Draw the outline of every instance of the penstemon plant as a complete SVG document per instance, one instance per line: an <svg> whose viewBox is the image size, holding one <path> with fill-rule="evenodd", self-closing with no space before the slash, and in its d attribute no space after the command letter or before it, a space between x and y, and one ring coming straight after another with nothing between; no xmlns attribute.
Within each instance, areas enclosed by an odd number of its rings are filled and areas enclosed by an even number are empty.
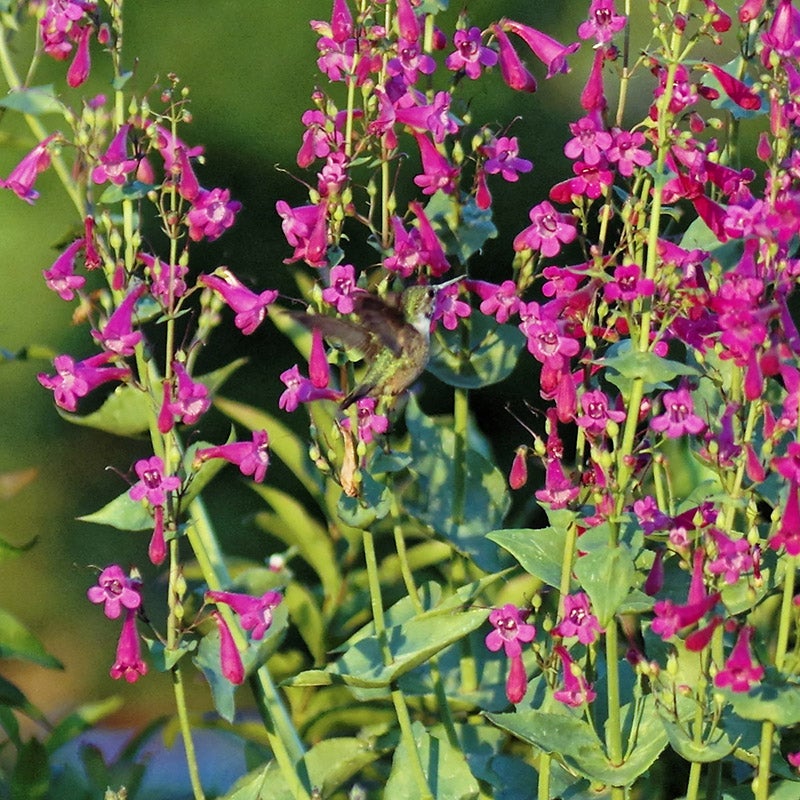
<svg viewBox="0 0 800 800"><path fill-rule="evenodd" d="M276 203L288 249L271 257L293 266L298 298L248 288L227 264L205 274L193 267L196 250L234 226L240 205L225 188L202 186L201 147L190 144L189 91L175 75L148 92L135 92L123 47L123 0L1 1L0 62L9 90L0 107L23 115L38 143L0 185L34 204L38 174L55 168L76 209L76 233L44 275L48 287L79 306L94 348L85 358L59 354L39 378L67 420L150 442L129 472L129 489L85 520L150 534L146 558L165 573L165 627L158 629L142 609L142 575L113 563L100 570L87 598L121 629L110 677L132 682L170 675L194 799L205 798L184 687L187 670L200 669L209 683L221 726L269 746L269 757L226 791L229 799L390 798L789 798L798 795L800 696L795 576L800 548L800 336L792 315L800 225L800 11L790 1L590 0L572 44L563 45L527 22L501 18L482 30L463 11L449 31L444 0L334 0L330 20L314 21L321 83L312 95L296 160L309 194L305 204ZM536 92L537 80L519 55L531 52L555 81L584 49L591 66L564 139L565 178L530 205L530 225L516 233L503 282L490 282L472 264L495 230L492 193L532 171L510 128L474 120L469 97L488 72L499 72L510 92ZM280 410L255 408L219 393L242 360L203 375L196 364L228 314L244 336L270 320L302 358L281 376ZM202 501L202 491L226 463L235 464L266 504L256 523L286 548L258 563L228 565ZM504 477L470 411L470 391L504 381L521 361L530 374L530 401L544 405ZM58 89L33 82L42 57L70 61L65 80L75 89L87 79L94 48L107 55L114 92L68 107ZM529 500L548 518L546 528L518 527L509 520L510 491L529 492L528 463L540 465L542 481ZM424 369L453 390L452 414L426 414L415 384ZM208 443L193 430L213 404L248 434ZM9 46L32 16L37 39L32 65L21 71ZM236 687L248 681L264 731L236 713ZM271 456L287 464L297 485L282 489L268 480ZM22 762L31 755L5 712L0 719ZM85 715L57 734L58 743L95 720ZM294 434L280 414L304 415L303 435ZM136 784L108 789L107 797L136 797ZM42 113L61 113L61 130L45 129ZM56 775L35 796L61 796ZM677 794L664 785L671 772L682 782ZM94 411L83 412L84 397L99 395Z"/></svg>

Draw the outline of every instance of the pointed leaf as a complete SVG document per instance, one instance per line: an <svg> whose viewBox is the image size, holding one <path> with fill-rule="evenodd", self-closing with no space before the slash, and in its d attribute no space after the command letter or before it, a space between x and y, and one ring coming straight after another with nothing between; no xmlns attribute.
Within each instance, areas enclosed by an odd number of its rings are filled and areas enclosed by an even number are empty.
<svg viewBox="0 0 800 800"><path fill-rule="evenodd" d="M796 683L775 683L765 680L745 692L732 692L728 688L718 689L726 698L738 716L748 720L771 721L777 728L795 725L800 722L800 686Z"/></svg>
<svg viewBox="0 0 800 800"><path fill-rule="evenodd" d="M97 411L84 416L57 409L58 413L66 420L76 425L93 428L121 436L135 437L148 431L153 411L150 397L147 393L131 385L124 384L116 387Z"/></svg>
<svg viewBox="0 0 800 800"><path fill-rule="evenodd" d="M607 547L587 553L576 560L574 566L574 573L582 587L590 597L594 611L601 625L605 628L611 622L616 612L630 592L636 572L633 559L625 546L621 545L617 547Z"/></svg>
<svg viewBox="0 0 800 800"><path fill-rule="evenodd" d="M412 726L416 755L408 752L406 740L402 740L395 752L392 768L384 793L387 798L402 798L406 800L429 797L431 792L436 800L471 800L478 798L480 789L476 780L472 775L463 753L450 744L444 733L434 734L427 732L421 722L415 722ZM420 787L413 764L416 757L420 760L427 784L427 792Z"/></svg>
<svg viewBox="0 0 800 800"><path fill-rule="evenodd" d="M153 530L153 519L145 503L132 500L127 491L97 511L90 514L79 517L79 520L96 524L107 525L125 531L132 531Z"/></svg>
<svg viewBox="0 0 800 800"><path fill-rule="evenodd" d="M235 712L235 704L234 695L236 687L222 675L220 659L220 636L218 630L214 629L202 637L197 652L192 661L204 674L211 689L213 702L218 714L229 723L233 723Z"/></svg>
<svg viewBox="0 0 800 800"><path fill-rule="evenodd" d="M7 611L0 609L0 658L14 658L35 663L45 667L63 669L62 663L46 652L42 644L26 627Z"/></svg>
<svg viewBox="0 0 800 800"><path fill-rule="evenodd" d="M36 116L48 113L63 113L64 107L56 97L53 84L21 89L14 89L0 99L0 107L11 109L21 113Z"/></svg>
<svg viewBox="0 0 800 800"><path fill-rule="evenodd" d="M547 527L542 529L508 529L492 531L485 537L504 548L514 556L525 571L552 587L559 588L561 579L562 568L565 558L566 534L564 530Z"/></svg>

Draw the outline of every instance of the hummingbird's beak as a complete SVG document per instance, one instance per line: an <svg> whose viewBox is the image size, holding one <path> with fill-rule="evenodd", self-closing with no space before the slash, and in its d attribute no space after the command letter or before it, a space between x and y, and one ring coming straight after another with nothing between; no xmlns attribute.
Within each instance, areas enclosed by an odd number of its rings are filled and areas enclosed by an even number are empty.
<svg viewBox="0 0 800 800"><path fill-rule="evenodd" d="M467 276L458 276L442 283L433 285L433 288L438 291L447 287L463 281Z"/></svg>

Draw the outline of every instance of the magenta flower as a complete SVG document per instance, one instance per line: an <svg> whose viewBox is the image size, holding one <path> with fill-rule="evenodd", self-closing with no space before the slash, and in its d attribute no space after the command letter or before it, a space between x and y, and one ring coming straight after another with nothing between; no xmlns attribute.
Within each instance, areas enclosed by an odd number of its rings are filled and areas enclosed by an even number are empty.
<svg viewBox="0 0 800 800"><path fill-rule="evenodd" d="M137 169L138 163L137 159L128 158L127 151L127 145L131 124L126 124L121 126L119 130L110 143L105 153L100 157L98 166L92 170L92 182L99 184L109 181L117 185L125 184L128 175Z"/></svg>
<svg viewBox="0 0 800 800"><path fill-rule="evenodd" d="M116 659L110 670L110 676L115 680L123 677L129 683L133 683L146 674L148 670L146 663L141 658L140 642L136 626L136 611L128 609L126 613L116 651Z"/></svg>
<svg viewBox="0 0 800 800"><path fill-rule="evenodd" d="M318 327L314 327L311 332L312 336L312 341L309 359L309 375L312 385L318 389L328 387L330 380L330 365L327 359L322 331Z"/></svg>
<svg viewBox="0 0 800 800"><path fill-rule="evenodd" d="M527 447L521 446L516 449L509 473L508 481L510 488L516 490L521 488L526 484L528 479L527 456Z"/></svg>
<svg viewBox="0 0 800 800"><path fill-rule="evenodd" d="M40 22L40 33L44 47L44 51L50 56L59 60L65 60L72 51L73 43L79 40L87 20L85 16L96 12L97 3L89 0L50 0L46 5L43 16Z"/></svg>
<svg viewBox="0 0 800 800"><path fill-rule="evenodd" d="M571 243L577 237L577 229L571 215L558 213L549 201L543 201L530 209L529 216L532 224L517 235L514 240L513 247L515 251L530 250L541 253L545 257L555 256L561 249L562 245Z"/></svg>
<svg viewBox="0 0 800 800"><path fill-rule="evenodd" d="M493 652L498 652L502 647L509 658L514 658L520 656L522 651L521 644L532 642L536 634L535 626L525 622L529 612L512 604L506 604L503 608L492 610L489 616L489 622L495 627L485 638L486 647Z"/></svg>
<svg viewBox="0 0 800 800"><path fill-rule="evenodd" d="M93 30L89 25L80 30L77 40L77 46L74 58L67 72L67 81L70 86L74 88L78 87L86 81L89 75L91 66L89 43Z"/></svg>
<svg viewBox="0 0 800 800"><path fill-rule="evenodd" d="M469 316L471 312L471 305L457 298L460 290L460 284L451 284L438 291L436 298L436 305L433 319L437 320L441 319L444 326L447 330L456 330L459 318L465 318Z"/></svg>
<svg viewBox="0 0 800 800"><path fill-rule="evenodd" d="M665 433L670 438L679 438L685 434L694 435L701 433L706 427L705 421L694 413L691 395L685 386L681 386L678 390L665 392L661 399L664 413L653 418L650 422L651 429Z"/></svg>
<svg viewBox="0 0 800 800"><path fill-rule="evenodd" d="M800 751L793 753L787 753L787 760L790 765L796 769L800 769Z"/></svg>
<svg viewBox="0 0 800 800"><path fill-rule="evenodd" d="M512 32L522 38L535 55L541 60L548 69L546 78L550 78L559 73L566 73L571 71L566 59L580 48L580 43L576 42L568 45L563 45L551 37L531 27L509 19L502 19L500 24L504 30Z"/></svg>
<svg viewBox="0 0 800 800"><path fill-rule="evenodd" d="M603 114L609 105L605 95L602 70L605 59L605 54L602 48L595 49L591 70L580 96L580 105L588 113Z"/></svg>
<svg viewBox="0 0 800 800"><path fill-rule="evenodd" d="M612 131L613 137L613 145L607 149L605 154L609 162L616 164L619 173L625 177L631 177L635 166L648 166L652 160L651 154L640 147L646 142L644 135L639 131L630 132L625 130L616 129Z"/></svg>
<svg viewBox="0 0 800 800"><path fill-rule="evenodd" d="M196 459L201 462L211 458L221 458L239 467L241 473L246 476L252 476L254 481L262 482L269 464L269 444L268 435L265 430L253 431L252 440L247 442L233 442L228 444L199 449L196 454Z"/></svg>
<svg viewBox="0 0 800 800"><path fill-rule="evenodd" d="M164 506L167 498L167 493L178 489L182 483L178 476L164 476L164 462L159 456L153 456L148 459L141 459L137 461L134 468L140 480L129 489L129 496L136 501L144 500L152 507Z"/></svg>
<svg viewBox="0 0 800 800"><path fill-rule="evenodd" d="M653 280L642 276L642 271L640 266L636 264L625 264L615 267L613 280L606 283L603 288L604 298L610 302L618 300L629 303L641 298L653 296L655 289L655 284Z"/></svg>
<svg viewBox="0 0 800 800"><path fill-rule="evenodd" d="M598 165L613 143L612 135L604 129L598 126L598 121L594 115L588 115L583 117L576 122L569 125L573 138L568 141L564 147L564 154L571 159L582 158L587 165Z"/></svg>
<svg viewBox="0 0 800 800"><path fill-rule="evenodd" d="M113 357L112 353L103 352L79 362L66 354L57 356L53 361L57 373L52 376L40 372L36 378L43 387L53 390L56 405L70 412L76 412L78 399L85 396L102 384L109 381L123 381L130 377L129 367L112 367L104 366Z"/></svg>
<svg viewBox="0 0 800 800"><path fill-rule="evenodd" d="M481 300L480 311L488 316L493 315L498 323L503 324L514 314L518 311L520 304L516 284L511 280L507 280L499 285L481 281L467 280L466 285L468 289L478 295Z"/></svg>
<svg viewBox="0 0 800 800"><path fill-rule="evenodd" d="M777 551L783 546L787 554L791 556L800 555L800 501L798 497L798 483L794 480L790 480L785 504L778 529L769 538L769 547Z"/></svg>
<svg viewBox="0 0 800 800"><path fill-rule="evenodd" d="M742 573L746 573L752 570L754 564L750 545L746 538L732 539L722 531L713 527L708 530L708 536L715 543L717 552L716 557L709 561L707 568L713 574L722 576L726 584L733 585L738 581Z"/></svg>
<svg viewBox="0 0 800 800"><path fill-rule="evenodd" d="M49 269L43 270L43 274L47 287L57 293L64 300L72 300L76 289L80 289L85 283L85 277L74 274L77 253L85 246L85 239L81 238L71 243L55 261Z"/></svg>
<svg viewBox="0 0 800 800"><path fill-rule="evenodd" d="M576 424L585 429L589 436L599 436L605 434L609 422L620 423L624 420L626 415L624 411L609 409L608 404L608 398L602 390L593 390L582 393L580 401L583 413L576 417Z"/></svg>
<svg viewBox="0 0 800 800"><path fill-rule="evenodd" d="M559 645L553 650L561 658L564 688L554 691L554 698L565 705L575 708L593 702L597 694L588 683L581 670L574 662L566 649Z"/></svg>
<svg viewBox="0 0 800 800"><path fill-rule="evenodd" d="M554 510L566 508L578 495L581 487L575 485L566 473L560 459L552 458L547 463L545 473L545 487L535 492L536 499L542 503L547 504L549 508Z"/></svg>
<svg viewBox="0 0 800 800"><path fill-rule="evenodd" d="M94 604L104 604L104 613L107 618L114 619L119 617L123 608L133 611L139 608L142 602L140 592L141 580L127 576L119 565L114 564L107 567L101 572L98 578L97 585L90 587L87 591L87 597Z"/></svg>
<svg viewBox="0 0 800 800"><path fill-rule="evenodd" d="M389 60L387 64L387 73L391 76L396 76L409 85L416 83L419 73L430 75L436 70L436 62L431 56L424 52L420 43L416 40L401 38L397 41L397 55Z"/></svg>
<svg viewBox="0 0 800 800"><path fill-rule="evenodd" d="M208 591L205 595L206 600L219 604L226 604L239 616L242 627L249 632L254 640L261 640L271 625L273 620L272 610L282 602L282 595L276 591L268 591L260 596L255 596L225 591Z"/></svg>
<svg viewBox="0 0 800 800"><path fill-rule="evenodd" d="M60 136L60 132L55 132L40 142L22 159L5 180L0 179L0 187L7 188L14 192L20 198L31 204L38 198L39 194L33 187L38 175L50 167L51 159L48 149L50 143Z"/></svg>
<svg viewBox="0 0 800 800"><path fill-rule="evenodd" d="M793 441L788 444L785 455L773 458L771 463L773 468L784 478L797 484L800 484L800 442Z"/></svg>
<svg viewBox="0 0 800 800"><path fill-rule="evenodd" d="M180 173L182 157L194 158L202 155L204 151L203 146L188 147L179 137L174 136L168 128L156 124L156 134L153 141L153 145L159 152L164 162L164 170L167 175Z"/></svg>
<svg viewBox="0 0 800 800"><path fill-rule="evenodd" d="M325 266L327 262L327 204L323 202L315 205L308 205L292 208L284 201L278 200L275 207L282 220L282 229L288 242L295 249L292 257L284 260L284 263L292 263L299 260L304 260L311 266L318 267Z"/></svg>
<svg viewBox="0 0 800 800"><path fill-rule="evenodd" d="M744 2L740 5L738 13L739 21L742 23L747 23L759 16L762 12L766 3L766 0L744 0Z"/></svg>
<svg viewBox="0 0 800 800"><path fill-rule="evenodd" d="M328 387L316 387L310 379L301 375L298 366L294 365L293 367L283 372L279 377L286 387L279 399L279 408L289 413L295 411L300 404L320 399L333 400L341 400L343 396L342 392Z"/></svg>
<svg viewBox="0 0 800 800"><path fill-rule="evenodd" d="M516 182L519 177L518 173L526 173L532 171L533 165L531 161L519 157L518 141L516 137L508 137L503 136L494 139L481 149L487 158L482 168L489 174L495 174L500 173L507 182Z"/></svg>
<svg viewBox="0 0 800 800"><path fill-rule="evenodd" d="M236 214L241 208L241 202L230 200L230 193L228 189L215 188L211 190L201 190L193 201L193 205L186 218L189 229L189 237L194 241L199 241L204 238L209 241L213 241L220 237L224 232L234 224Z"/></svg>
<svg viewBox="0 0 800 800"><path fill-rule="evenodd" d="M231 684L240 685L245 680L245 671L241 656L228 626L223 617L218 611L214 611L211 615L217 626L220 638L220 667L223 675Z"/></svg>
<svg viewBox="0 0 800 800"><path fill-rule="evenodd" d="M751 650L750 641L755 628L746 624L741 630L738 638L723 668L714 676L714 685L720 688L729 687L732 692L748 692L752 685L760 682L764 674L764 669L754 658Z"/></svg>
<svg viewBox="0 0 800 800"><path fill-rule="evenodd" d="M433 103L429 104L395 108L395 115L396 121L411 128L420 133L430 132L435 143L441 144L448 134L454 134L458 132L459 126L456 120L450 113L450 105L451 97L448 92L441 91L436 93Z"/></svg>
<svg viewBox="0 0 800 800"><path fill-rule="evenodd" d="M584 40L594 38L597 44L606 45L610 43L614 35L622 30L625 26L627 17L616 14L614 0L592 0L590 5L588 19L580 24L578 28L578 36Z"/></svg>
<svg viewBox="0 0 800 800"><path fill-rule="evenodd" d="M392 216L390 220L393 233L393 243L392 254L386 257L383 264L386 269L396 273L405 279L424 265L426 256L422 246L419 228L407 229L399 216Z"/></svg>
<svg viewBox="0 0 800 800"><path fill-rule="evenodd" d="M446 273L450 268L440 239L437 235L422 205L413 199L408 205L409 209L416 215L418 221L419 243L421 250L420 255L422 262L430 268L432 275L437 277Z"/></svg>
<svg viewBox="0 0 800 800"><path fill-rule="evenodd" d="M105 323L102 332L95 329L91 330L91 336L106 350L119 356L128 356L134 354L136 345L142 340L142 332L133 330L133 318L136 301L146 292L146 284L139 284L129 292Z"/></svg>
<svg viewBox="0 0 800 800"><path fill-rule="evenodd" d="M782 58L795 59L800 55L800 12L791 0L780 0L779 4L775 11L768 29L762 36L762 41L765 46L762 55L762 60L765 66L769 66L769 57L772 51Z"/></svg>
<svg viewBox="0 0 800 800"><path fill-rule="evenodd" d="M520 303L519 312L521 321L518 327L526 337L528 351L539 361L555 369L561 369L569 363L569 359L577 354L581 348L578 341L564 333L563 321L554 319L547 315L548 307L541 307L534 300L526 304Z"/></svg>
<svg viewBox="0 0 800 800"><path fill-rule="evenodd" d="M420 151L423 173L414 178L414 183L422 189L423 194L431 195L440 190L447 194L451 194L455 189L455 185L459 172L457 168L452 166L446 157L437 150L435 146L427 136L420 133L412 132Z"/></svg>
<svg viewBox="0 0 800 800"><path fill-rule="evenodd" d="M499 25L492 25L491 29L497 41L499 48L499 64L503 80L511 89L533 93L537 88L537 83L534 77L525 67L516 51L513 47L507 35Z"/></svg>
<svg viewBox="0 0 800 800"><path fill-rule="evenodd" d="M498 58L497 52L483 45L481 31L478 27L474 26L468 29L457 29L453 38L453 44L456 50L447 57L445 64L448 69L456 71L461 70L471 79L477 79L480 75L483 67L490 67L496 65Z"/></svg>
<svg viewBox="0 0 800 800"><path fill-rule="evenodd" d="M510 658L508 674L505 687L507 697L510 702L516 704L522 701L527 690L527 675L522 657L520 654L519 656Z"/></svg>
<svg viewBox="0 0 800 800"><path fill-rule="evenodd" d="M322 291L322 298L324 302L335 307L340 314L351 314L354 309L353 296L361 290L357 288L354 267L349 264L339 264L331 269L329 279L329 286Z"/></svg>
<svg viewBox="0 0 800 800"><path fill-rule="evenodd" d="M651 630L666 641L679 631L696 623L715 606L720 597L720 593L714 593L702 599L682 605L676 605L669 599L657 601L654 605L655 618L651 624Z"/></svg>
<svg viewBox="0 0 800 800"><path fill-rule="evenodd" d="M206 412L211 404L208 389L204 384L193 381L182 364L178 362L173 362L173 371L176 377L176 393L173 400L173 382L165 381L163 385L163 400L158 419L158 425L160 433L166 433L171 430L176 419L180 419L184 424L191 425L196 423Z"/></svg>
<svg viewBox="0 0 800 800"><path fill-rule="evenodd" d="M278 298L278 290L266 290L257 295L242 284L227 267L219 267L213 274L200 276L197 282L216 291L235 313L235 324L245 336L252 334L264 320L267 312L267 307Z"/></svg>
<svg viewBox="0 0 800 800"><path fill-rule="evenodd" d="M730 74L712 62L707 62L703 65L717 80L725 93L735 104L746 110L758 110L761 106L761 98L743 82Z"/></svg>
<svg viewBox="0 0 800 800"><path fill-rule="evenodd" d="M370 397L363 397L356 402L357 416L358 439L368 445L374 440L375 434L380 435L385 434L389 427L389 422L386 416L375 413L377 399ZM350 417L343 419L340 425L346 430L350 430L351 426Z"/></svg>
<svg viewBox="0 0 800 800"><path fill-rule="evenodd" d="M588 645L594 643L603 631L596 616L591 613L589 597L584 592L579 592L573 595L565 595L564 600L564 617L553 629L552 633L563 638L576 637L581 644Z"/></svg>
<svg viewBox="0 0 800 800"><path fill-rule="evenodd" d="M166 308L170 308L175 299L182 297L188 289L184 278L188 272L188 266L184 265L167 263L149 254L140 251L137 255L138 260L144 264L151 294Z"/></svg>

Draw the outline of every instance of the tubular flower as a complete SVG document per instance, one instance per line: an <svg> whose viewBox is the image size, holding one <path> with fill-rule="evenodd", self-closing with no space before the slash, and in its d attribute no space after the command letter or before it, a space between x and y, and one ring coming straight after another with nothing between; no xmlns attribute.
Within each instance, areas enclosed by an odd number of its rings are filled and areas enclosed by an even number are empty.
<svg viewBox="0 0 800 800"><path fill-rule="evenodd" d="M252 440L248 442L234 442L224 445L205 448L198 450L195 457L198 462L202 462L211 458L221 458L238 466L242 474L246 476L252 476L254 481L262 482L269 464L269 442L267 432L263 430L253 432Z"/></svg>
<svg viewBox="0 0 800 800"><path fill-rule="evenodd" d="M741 628L738 638L723 668L714 676L714 684L719 688L730 687L731 692L747 692L752 685L760 682L764 674L764 668L754 659L751 648L750 643L754 630L752 626L746 625Z"/></svg>
<svg viewBox="0 0 800 800"><path fill-rule="evenodd" d="M113 357L113 353L103 352L79 362L75 361L71 356L65 354L56 356L53 363L57 373L51 376L41 372L36 378L43 387L53 390L56 405L70 412L76 412L78 399L85 396L102 384L109 381L126 380L130 375L129 367L116 367L104 366Z"/></svg>
<svg viewBox="0 0 800 800"><path fill-rule="evenodd" d="M262 639L272 624L273 618L272 611L282 602L282 595L276 591L268 591L260 596L253 596L242 593L223 591L208 591L205 595L206 600L214 603L227 605L239 616L242 627L251 633L252 639L257 640Z"/></svg>
<svg viewBox="0 0 800 800"><path fill-rule="evenodd" d="M267 307L278 298L278 290L266 290L257 295L242 284L227 267L220 267L212 274L199 276L198 282L217 292L235 313L235 325L246 335L251 335L263 321L267 312Z"/></svg>
<svg viewBox="0 0 800 800"><path fill-rule="evenodd" d="M204 238L209 241L213 241L220 237L224 232L234 224L236 214L241 208L241 203L230 199L230 193L228 189L215 188L210 190L200 189L198 194L193 200L193 205L187 216L186 220L189 227L189 237L194 241L199 241Z"/></svg>
<svg viewBox="0 0 800 800"><path fill-rule="evenodd" d="M504 30L512 32L524 40L531 50L548 68L547 78L551 78L556 74L569 72L570 68L566 60L568 56L576 52L580 46L579 42L563 45L551 37L531 27L509 19L502 19L500 24Z"/></svg>
<svg viewBox="0 0 800 800"><path fill-rule="evenodd" d="M134 611L140 607L142 602L140 591L141 583L139 579L127 576L119 565L114 564L107 567L100 573L97 584L87 589L87 597L92 603L104 605L104 613L107 618L114 619L119 618L123 608L129 611Z"/></svg>
<svg viewBox="0 0 800 800"><path fill-rule="evenodd" d="M221 614L217 610L211 614L217 626L220 638L220 665L223 676L234 685L239 685L244 682L245 672L241 656L228 626Z"/></svg>
<svg viewBox="0 0 800 800"><path fill-rule="evenodd" d="M533 93L537 88L537 83L533 75L527 70L503 29L497 25L493 25L491 29L495 36L499 47L499 62L502 78L511 89Z"/></svg>
<svg viewBox="0 0 800 800"><path fill-rule="evenodd" d="M31 204L40 196L33 186L39 174L48 169L51 163L51 159L48 148L51 142L60 136L60 132L55 132L39 143L22 159L5 180L0 179L0 187L7 188L14 192L20 198Z"/></svg>
<svg viewBox="0 0 800 800"><path fill-rule="evenodd" d="M127 609L118 643L115 661L110 670L110 676L114 679L124 678L128 683L133 683L148 672L146 663L142 660L140 642L136 626L136 611Z"/></svg>
<svg viewBox="0 0 800 800"><path fill-rule="evenodd" d="M497 53L492 49L482 45L482 36L481 31L478 27L474 26L469 29L460 29L455 32L453 42L456 50L448 56L445 63L447 68L455 71L463 69L469 79L477 79L480 75L483 67L493 66L497 63L498 57Z"/></svg>

